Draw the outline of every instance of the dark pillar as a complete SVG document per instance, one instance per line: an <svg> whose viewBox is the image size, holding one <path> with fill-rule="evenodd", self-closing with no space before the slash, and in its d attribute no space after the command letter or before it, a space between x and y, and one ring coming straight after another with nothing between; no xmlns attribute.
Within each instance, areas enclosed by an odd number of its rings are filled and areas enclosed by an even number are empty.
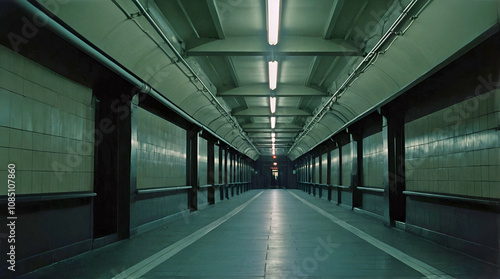
<svg viewBox="0 0 500 279"><path fill-rule="evenodd" d="M198 206L198 185L199 187L198 178L198 173L199 137L199 128L193 125L187 132L187 169L187 183L192 187L189 193L188 198L188 205L191 211L196 211Z"/></svg>
<svg viewBox="0 0 500 279"><path fill-rule="evenodd" d="M326 153L327 155L327 179L326 183L328 188L328 197L327 195L328 201L331 201L332 197L332 189L329 185L333 184L331 182L331 152L330 150Z"/></svg>
<svg viewBox="0 0 500 279"><path fill-rule="evenodd" d="M340 142L336 142L339 154L338 161L338 173L339 173L337 181L338 185L343 185L342 174L343 169L342 168L342 153L343 155L342 148L342 143ZM341 188L337 188L338 200L337 204L341 204L342 201Z"/></svg>
<svg viewBox="0 0 500 279"><path fill-rule="evenodd" d="M128 86L122 86L116 84L98 84L94 90L95 102L95 144L94 167L94 190L97 194L93 203L93 235L95 239L105 239L106 244L115 240L128 238L130 234L131 195L136 191L136 166L137 126L136 103L131 102L134 91ZM117 103L117 99L122 101Z"/></svg>
<svg viewBox="0 0 500 279"><path fill-rule="evenodd" d="M403 192L405 188L404 159L404 122L398 117L382 116L383 120L383 145L386 152L384 159L384 222L388 225L394 225L395 221L405 222L405 217L406 201Z"/></svg>

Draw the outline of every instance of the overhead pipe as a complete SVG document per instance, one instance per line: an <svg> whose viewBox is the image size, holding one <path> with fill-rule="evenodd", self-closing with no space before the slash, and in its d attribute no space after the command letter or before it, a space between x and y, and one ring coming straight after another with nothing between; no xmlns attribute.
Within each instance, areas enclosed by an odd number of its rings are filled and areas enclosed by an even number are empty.
<svg viewBox="0 0 500 279"><path fill-rule="evenodd" d="M131 0L138 8L141 15L144 16L154 29L160 36L167 45L172 51L177 58L189 71L192 76L201 84L203 88L203 92L207 92L209 94L211 103L215 106L220 113L224 116L233 127L237 129L242 137L247 141L249 145L253 147L258 154L261 154L258 150L253 144L246 133L242 129L234 118L229 114L212 93L208 87L182 56L161 29L156 22L139 0Z"/></svg>
<svg viewBox="0 0 500 279"><path fill-rule="evenodd" d="M330 109L333 104L340 96L350 84L352 82L368 67L372 60L376 55L379 50L382 46L388 39L391 35L395 34L395 30L399 25L406 17L408 13L413 7L417 2L419 0L412 0L405 8L381 39L377 43L372 49L358 65L356 68L349 76L339 88L324 104L321 108L306 125L303 132L299 135L297 139L292 146L287 154L288 155L307 134L312 130L313 126L319 122L322 118Z"/></svg>
<svg viewBox="0 0 500 279"><path fill-rule="evenodd" d="M93 58L123 78L134 86L140 89L140 92L151 96L173 111L180 115L189 122L207 131L215 137L234 149L237 150L234 146L205 126L171 102L167 98L147 84L125 69L93 46L86 42L70 31L65 28L44 12L28 1L15 1L16 4L30 14L37 16L37 19L44 23L46 27L65 40Z"/></svg>

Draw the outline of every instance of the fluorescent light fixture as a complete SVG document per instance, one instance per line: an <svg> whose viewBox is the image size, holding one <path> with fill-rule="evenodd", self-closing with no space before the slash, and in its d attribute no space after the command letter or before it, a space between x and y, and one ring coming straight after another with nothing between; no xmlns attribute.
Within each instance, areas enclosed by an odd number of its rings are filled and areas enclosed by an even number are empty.
<svg viewBox="0 0 500 279"><path fill-rule="evenodd" d="M271 124L271 129L274 129L276 124L276 118L277 117L273 116L270 118Z"/></svg>
<svg viewBox="0 0 500 279"><path fill-rule="evenodd" d="M275 143L272 143L272 149L275 149Z"/></svg>
<svg viewBox="0 0 500 279"><path fill-rule="evenodd" d="M273 137L272 139L271 137L271 142L274 143L275 143L276 139Z"/></svg>
<svg viewBox="0 0 500 279"><path fill-rule="evenodd" d="M278 62L276 61L270 61L268 62L269 68L269 84L270 90L275 90L277 86Z"/></svg>
<svg viewBox="0 0 500 279"><path fill-rule="evenodd" d="M272 155L276 155L276 150L274 149L272 149Z"/></svg>
<svg viewBox="0 0 500 279"><path fill-rule="evenodd" d="M271 137L274 138L276 137L276 133L271 133Z"/></svg>
<svg viewBox="0 0 500 279"><path fill-rule="evenodd" d="M267 0L267 12L268 20L267 18L268 28L268 43L271 45L276 45L278 42L279 29L280 15L280 0Z"/></svg>
<svg viewBox="0 0 500 279"><path fill-rule="evenodd" d="M276 97L270 97L270 110L273 115L276 111Z"/></svg>

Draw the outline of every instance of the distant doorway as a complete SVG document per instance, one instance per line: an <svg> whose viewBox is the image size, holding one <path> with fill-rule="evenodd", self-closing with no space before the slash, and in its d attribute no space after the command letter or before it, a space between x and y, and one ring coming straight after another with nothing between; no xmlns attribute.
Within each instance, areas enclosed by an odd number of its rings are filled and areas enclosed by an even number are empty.
<svg viewBox="0 0 500 279"><path fill-rule="evenodd" d="M271 188L280 188L279 183L279 170L275 169L272 170L271 181Z"/></svg>

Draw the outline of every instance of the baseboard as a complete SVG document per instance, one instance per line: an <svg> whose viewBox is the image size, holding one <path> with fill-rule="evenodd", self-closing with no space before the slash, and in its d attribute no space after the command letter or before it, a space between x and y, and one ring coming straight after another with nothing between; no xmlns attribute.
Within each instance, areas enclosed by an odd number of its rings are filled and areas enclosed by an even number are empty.
<svg viewBox="0 0 500 279"><path fill-rule="evenodd" d="M444 246L481 260L496 266L500 266L500 251L495 249L448 235L406 223L405 226L405 231Z"/></svg>
<svg viewBox="0 0 500 279"><path fill-rule="evenodd" d="M148 222L130 230L130 237L158 228L167 223L180 218L189 214L190 214L190 210L189 209L187 210L181 211L154 221Z"/></svg>
<svg viewBox="0 0 500 279"><path fill-rule="evenodd" d="M204 203L202 204L198 204L198 210L202 210L207 208L211 205L208 203Z"/></svg>
<svg viewBox="0 0 500 279"><path fill-rule="evenodd" d="M98 249L106 246L118 241L119 239L118 235L117 233L106 236L100 237L96 239L94 239L92 249Z"/></svg>
<svg viewBox="0 0 500 279"><path fill-rule="evenodd" d="M7 269L7 266L2 266L0 272L0 278L12 278L27 274L31 272L40 268L45 267L58 262L78 255L92 250L93 239L88 239L83 241L78 242L62 247L45 252L36 255L22 260L16 261L15 272L12 272ZM9 277L13 275L13 277Z"/></svg>
<svg viewBox="0 0 500 279"><path fill-rule="evenodd" d="M350 205L345 204L341 203L337 205L340 206L349 210L352 210L352 206Z"/></svg>
<svg viewBox="0 0 500 279"><path fill-rule="evenodd" d="M379 221L384 222L384 220L383 216L380 215L364 209L355 207L354 210L354 211L368 216L377 219Z"/></svg>

